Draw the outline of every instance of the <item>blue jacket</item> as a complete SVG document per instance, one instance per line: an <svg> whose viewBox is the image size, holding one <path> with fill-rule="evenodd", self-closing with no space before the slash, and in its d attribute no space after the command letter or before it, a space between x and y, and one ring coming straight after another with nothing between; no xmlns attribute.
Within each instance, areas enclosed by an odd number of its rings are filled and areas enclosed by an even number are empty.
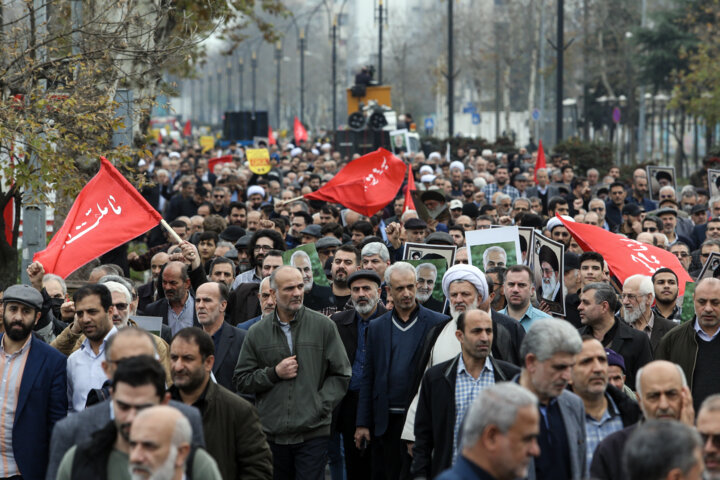
<svg viewBox="0 0 720 480"><path fill-rule="evenodd" d="M15 460L24 479L33 480L41 480L45 478L46 470L48 464L51 435L54 424L66 416L68 408L66 374L67 357L32 335L31 343L20 387L12 434Z"/></svg>
<svg viewBox="0 0 720 480"><path fill-rule="evenodd" d="M370 428L374 436L381 436L387 431L389 408L389 385L388 375L390 371L392 324L392 310L371 321L367 329L366 356L366 363L363 374L360 390L356 426ZM422 328L424 337L433 326L446 321L448 317L419 305L417 325L412 328ZM417 365L423 342L420 342L415 351L406 353L414 358L411 365ZM408 406L412 398L407 398ZM412 377L414 372L407 372Z"/></svg>
<svg viewBox="0 0 720 480"><path fill-rule="evenodd" d="M489 473L472 463L463 456L459 456L454 466L440 474L435 480L494 480L495 477L491 476Z"/></svg>

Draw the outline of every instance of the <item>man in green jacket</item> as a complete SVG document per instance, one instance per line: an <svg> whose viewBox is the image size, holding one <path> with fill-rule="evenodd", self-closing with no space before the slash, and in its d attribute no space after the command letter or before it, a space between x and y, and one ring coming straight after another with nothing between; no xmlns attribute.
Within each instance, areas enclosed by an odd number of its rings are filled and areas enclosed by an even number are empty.
<svg viewBox="0 0 720 480"><path fill-rule="evenodd" d="M303 280L301 272L293 266L282 266L270 275L270 288L276 304L275 312L265 316L248 331L234 374L234 381L239 393L256 394L256 405L273 454L274 479L323 478L326 463L332 411L345 395L351 377L351 367L335 323L327 317L303 306Z"/></svg>
<svg viewBox="0 0 720 480"><path fill-rule="evenodd" d="M215 350L213 339L204 331L196 327L189 327L178 331L172 340L170 348L171 372L174 384L169 390L173 399L198 408L202 416L207 451L216 460L223 479L272 480L272 463L271 454L256 411L250 403L211 379Z"/></svg>

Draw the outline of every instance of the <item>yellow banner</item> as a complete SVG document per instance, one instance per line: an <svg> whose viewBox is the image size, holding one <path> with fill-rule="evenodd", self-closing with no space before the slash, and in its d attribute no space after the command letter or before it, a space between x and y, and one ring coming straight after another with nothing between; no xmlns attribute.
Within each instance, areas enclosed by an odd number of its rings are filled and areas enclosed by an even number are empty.
<svg viewBox="0 0 720 480"><path fill-rule="evenodd" d="M214 148L215 142L215 138L212 136L201 136L199 140L199 142L202 148L202 152L204 153Z"/></svg>
<svg viewBox="0 0 720 480"><path fill-rule="evenodd" d="M254 173L260 175L267 174L271 169L270 159L268 150L264 148L257 149L246 149L246 155L249 165L250 170Z"/></svg>

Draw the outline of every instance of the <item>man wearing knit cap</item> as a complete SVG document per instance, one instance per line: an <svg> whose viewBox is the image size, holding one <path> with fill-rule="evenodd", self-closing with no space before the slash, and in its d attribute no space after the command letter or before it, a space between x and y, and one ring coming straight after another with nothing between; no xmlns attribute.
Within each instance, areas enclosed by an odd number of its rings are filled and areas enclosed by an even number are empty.
<svg viewBox="0 0 720 480"><path fill-rule="evenodd" d="M489 308L490 298L488 284L485 276L476 266L459 264L448 269L442 279L442 287L444 295L448 299L452 318L430 330L426 338L425 347L420 359L425 369L452 359L460 353L461 347L455 333L457 329L456 321L461 314L476 309L489 313L492 320L495 341L492 346L492 355L515 364L520 357L516 353L522 340L522 334L517 335L518 326L513 324L513 320L507 318L499 319L498 314ZM402 438L409 441L414 441L414 417L418 399L416 395L408 411ZM413 385L413 393L417 392L422 377L417 377Z"/></svg>
<svg viewBox="0 0 720 480"><path fill-rule="evenodd" d="M259 210L262 203L265 197L265 191L262 186L257 185L253 185L248 188L247 193L248 202L248 207L253 210Z"/></svg>

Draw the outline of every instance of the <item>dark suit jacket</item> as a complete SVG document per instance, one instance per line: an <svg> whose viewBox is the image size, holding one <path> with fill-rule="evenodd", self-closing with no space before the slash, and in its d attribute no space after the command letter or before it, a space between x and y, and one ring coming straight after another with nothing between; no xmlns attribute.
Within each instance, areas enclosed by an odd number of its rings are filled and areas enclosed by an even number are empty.
<svg viewBox="0 0 720 480"><path fill-rule="evenodd" d="M618 328L609 348L623 356L626 368L626 385L635 386L635 376L638 370L643 366L653 360L652 346L646 333L637 330L625 323L625 321L616 317L616 322L618 322ZM587 334L592 335L590 327L586 325L579 329L581 335Z"/></svg>
<svg viewBox="0 0 720 480"><path fill-rule="evenodd" d="M653 314L654 318L653 328L651 333L650 340L654 357L657 349L663 336L678 324L670 320L664 318L657 315Z"/></svg>
<svg viewBox="0 0 720 480"><path fill-rule="evenodd" d="M12 446L15 459L23 478L42 480L46 474L51 435L54 425L67 414L68 401L67 396L66 368L67 358L58 351L32 335L31 342L20 385L15 415L12 430Z"/></svg>
<svg viewBox="0 0 720 480"><path fill-rule="evenodd" d="M492 353L495 358L509 362L518 366L522 366L523 360L520 355L520 347L525 335L525 331L519 322L508 316L491 309L491 317L493 321L493 338Z"/></svg>
<svg viewBox="0 0 720 480"><path fill-rule="evenodd" d="M424 307L439 313L443 313L444 312L445 302L441 302L437 300L431 296L426 302L422 304Z"/></svg>
<svg viewBox="0 0 720 480"><path fill-rule="evenodd" d="M335 297L332 291L331 287L322 286L315 283L313 283L312 289L304 295L303 303L306 308L320 312L329 307L335 305Z"/></svg>
<svg viewBox="0 0 720 480"><path fill-rule="evenodd" d="M525 196L528 198L535 197L539 197L539 190L538 186L532 186L525 189ZM555 196L561 196L557 186L551 185L547 185L547 200Z"/></svg>
<svg viewBox="0 0 720 480"><path fill-rule="evenodd" d="M137 288L138 299L138 303L137 310L142 311L150 304L154 302L154 286L152 278L150 281L142 285Z"/></svg>
<svg viewBox="0 0 720 480"><path fill-rule="evenodd" d="M355 309L348 309L334 314L330 317L336 324L351 366L354 362L357 349L358 335L358 331L356 313ZM380 302L377 306L376 318L380 317L388 311Z"/></svg>
<svg viewBox="0 0 720 480"><path fill-rule="evenodd" d="M388 375L390 371L392 324L392 310L372 321L367 330L366 357L366 363L361 384L356 425L370 428L375 436L382 436L387 430L389 415L389 382ZM448 317L419 306L417 325L412 327L422 329L425 335L433 326L447 321ZM422 343L420 343L414 352L407 352L413 359L411 365L421 365L418 361ZM413 397L407 399L407 405ZM408 372L409 376L414 373Z"/></svg>
<svg viewBox="0 0 720 480"><path fill-rule="evenodd" d="M246 283L242 283L234 290L229 295L228 305L226 317L226 321L233 326L237 326L239 324L262 314L260 303L257 296L259 289L259 283L251 282Z"/></svg>
<svg viewBox="0 0 720 480"><path fill-rule="evenodd" d="M151 316L162 317L163 325L168 325L168 310L170 307L168 300L166 298L162 298L150 304L142 311L142 315ZM193 309L193 326L200 327L195 309Z"/></svg>
<svg viewBox="0 0 720 480"><path fill-rule="evenodd" d="M212 370L218 384L232 391L236 390L233 384L232 379L235 367L237 363L240 351L247 332L238 328L232 326L226 322L223 322L221 335L218 347L215 353L215 361Z"/></svg>
<svg viewBox="0 0 720 480"><path fill-rule="evenodd" d="M456 418L455 399L455 388L459 355L453 359L434 366L427 370L423 378L420 393L415 419L415 443L413 449L411 472L412 477L433 478L445 469L452 465L452 458L453 436ZM507 362L489 357L494 369L495 383L508 381L521 372L520 368Z"/></svg>
<svg viewBox="0 0 720 480"><path fill-rule="evenodd" d="M52 434L49 462L42 463L48 465L47 469L46 480L56 480L57 471L64 454L74 445L88 441L93 433L105 427L111 419L110 412L110 399L78 412L74 413L57 423ZM192 443L196 446L205 447L202 419L200 412L196 407L186 405L170 399L169 405L179 410L189 421L192 428Z"/></svg>

